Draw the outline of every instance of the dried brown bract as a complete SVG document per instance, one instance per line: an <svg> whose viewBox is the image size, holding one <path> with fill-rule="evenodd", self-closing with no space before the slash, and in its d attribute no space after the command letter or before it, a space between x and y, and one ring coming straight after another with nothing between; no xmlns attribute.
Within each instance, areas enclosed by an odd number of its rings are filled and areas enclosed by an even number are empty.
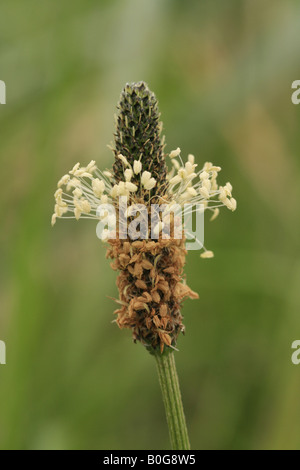
<svg viewBox="0 0 300 470"><path fill-rule="evenodd" d="M184 326L182 322L181 307L183 300L188 297L193 299L198 298L198 294L194 292L185 284L183 276L183 269L185 262L186 252L184 239L170 239L134 241L116 239L109 241L110 246L107 251L107 257L113 259L112 268L120 271L117 281L121 303L121 307L114 312L117 316L117 323L120 328L128 328L132 330L134 340L139 341L146 346L154 349L159 348L163 353L165 346L175 347L179 333L184 331Z"/></svg>

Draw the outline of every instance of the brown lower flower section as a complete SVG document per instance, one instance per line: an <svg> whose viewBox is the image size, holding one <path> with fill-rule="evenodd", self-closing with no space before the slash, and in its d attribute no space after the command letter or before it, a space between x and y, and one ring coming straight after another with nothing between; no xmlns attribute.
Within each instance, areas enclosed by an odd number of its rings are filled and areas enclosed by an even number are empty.
<svg viewBox="0 0 300 470"><path fill-rule="evenodd" d="M184 239L168 239L135 241L123 240L109 240L110 246L107 251L107 257L114 259L110 266L115 270L120 271L117 282L120 297L117 302L122 306L114 312L117 316L117 323L120 328L130 328L133 333L134 341L139 341L148 348L159 349L162 353L165 347L175 347L179 333L184 331L184 326L182 322L181 307L184 298L188 297L194 299L198 298L198 294L194 292L183 282L183 269L187 252L186 252Z"/></svg>

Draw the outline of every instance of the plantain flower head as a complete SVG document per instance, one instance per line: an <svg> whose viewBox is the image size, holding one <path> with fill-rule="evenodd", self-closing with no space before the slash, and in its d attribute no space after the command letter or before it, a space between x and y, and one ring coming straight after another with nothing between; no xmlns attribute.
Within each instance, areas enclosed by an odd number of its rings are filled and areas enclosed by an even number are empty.
<svg viewBox="0 0 300 470"><path fill-rule="evenodd" d="M183 273L186 256L185 234L179 237L181 221L177 210L188 204L211 212L210 220L216 219L223 205L233 212L236 208L236 201L232 196L232 187L229 182L220 187L217 180L221 168L207 161L199 170L194 157L190 153L184 162L179 148L164 155L164 140L161 136L162 126L156 97L143 82L126 85L120 97L113 145L114 161L112 170L99 170L93 160L84 168L78 163L59 180L55 194L55 205L52 226L58 218L94 219L100 223L108 223L108 228L103 228L99 237L107 246L107 258L112 259L111 268L119 272L117 286L119 291L118 308L115 312L117 325L121 328L129 328L132 332L134 341L139 341L151 351L158 350L162 352L176 348L178 334L184 331L181 312L183 299L188 298L197 299L198 295L187 286ZM201 258L213 258L213 252L204 248ZM161 212L161 216L153 223L153 205L156 212ZM170 231L169 236L165 236L164 230L168 221ZM144 236L137 239L136 234L142 232ZM167 157L171 168L167 170ZM125 211L121 210L125 200Z"/></svg>

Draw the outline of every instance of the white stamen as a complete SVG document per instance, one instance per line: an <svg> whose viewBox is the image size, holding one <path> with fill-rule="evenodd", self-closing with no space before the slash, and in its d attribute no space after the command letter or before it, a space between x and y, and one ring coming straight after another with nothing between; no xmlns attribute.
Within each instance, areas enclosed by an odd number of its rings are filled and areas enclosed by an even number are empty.
<svg viewBox="0 0 300 470"><path fill-rule="evenodd" d="M178 147L177 149L170 152L169 156L171 159L179 156L181 152L180 148Z"/></svg>
<svg viewBox="0 0 300 470"><path fill-rule="evenodd" d="M205 252L201 253L200 257L204 259L214 258L212 257L214 257L214 253L212 251L206 250L208 251L203 251Z"/></svg>
<svg viewBox="0 0 300 470"><path fill-rule="evenodd" d="M130 169L126 169L124 173L125 179L128 182L130 182L133 175L133 171Z"/></svg>
<svg viewBox="0 0 300 470"><path fill-rule="evenodd" d="M136 175L140 173L142 169L142 163L138 160L136 160L134 161L133 170Z"/></svg>

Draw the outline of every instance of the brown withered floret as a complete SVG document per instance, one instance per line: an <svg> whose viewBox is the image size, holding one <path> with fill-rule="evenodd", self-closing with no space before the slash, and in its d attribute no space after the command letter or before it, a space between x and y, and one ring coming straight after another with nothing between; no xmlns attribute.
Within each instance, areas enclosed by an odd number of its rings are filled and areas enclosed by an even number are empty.
<svg viewBox="0 0 300 470"><path fill-rule="evenodd" d="M117 316L117 323L120 328L128 328L132 330L134 340L139 341L148 347L155 349L159 348L162 353L165 346L175 347L178 335L185 328L182 322L181 307L182 301L188 297L194 299L199 296L194 292L183 282L183 270L186 254L184 239L170 239L136 241L120 240L109 240L110 246L107 251L107 257L113 259L112 268L121 272L116 280L119 291L121 307L114 312Z"/></svg>

